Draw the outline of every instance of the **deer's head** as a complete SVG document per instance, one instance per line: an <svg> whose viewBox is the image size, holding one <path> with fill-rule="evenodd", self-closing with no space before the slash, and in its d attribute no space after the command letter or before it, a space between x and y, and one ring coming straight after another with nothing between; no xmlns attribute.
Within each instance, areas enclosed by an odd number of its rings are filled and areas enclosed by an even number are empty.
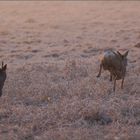
<svg viewBox="0 0 140 140"><path fill-rule="evenodd" d="M127 56L129 51L127 51L123 54L121 54L118 50L117 53L119 56L120 57L122 66L121 65L122 70L124 73L125 75L127 63Z"/></svg>

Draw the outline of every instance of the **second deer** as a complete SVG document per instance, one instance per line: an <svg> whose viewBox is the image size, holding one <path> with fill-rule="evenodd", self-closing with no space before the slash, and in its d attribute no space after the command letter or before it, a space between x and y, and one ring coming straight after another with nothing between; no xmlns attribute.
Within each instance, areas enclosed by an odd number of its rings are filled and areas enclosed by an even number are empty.
<svg viewBox="0 0 140 140"><path fill-rule="evenodd" d="M6 78L6 74L7 64L4 65L3 61L2 63L2 67L0 69L0 98L2 95L2 91Z"/></svg>

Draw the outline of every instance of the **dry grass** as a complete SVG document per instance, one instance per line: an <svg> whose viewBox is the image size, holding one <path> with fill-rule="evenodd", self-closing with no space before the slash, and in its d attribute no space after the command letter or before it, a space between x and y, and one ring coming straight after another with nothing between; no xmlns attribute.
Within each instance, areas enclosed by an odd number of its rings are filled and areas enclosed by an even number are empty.
<svg viewBox="0 0 140 140"><path fill-rule="evenodd" d="M48 64L36 64L29 66L23 67L8 73L8 78L5 85L3 97L1 98L0 107L0 136L4 139L8 139L9 136L12 139L30 140L34 139L39 140L45 139L52 140L56 139L60 140L71 139L77 140L94 139L103 139L110 140L108 139L120 140L137 139L139 134L140 116L140 102L139 93L132 91L138 89L138 83L134 84L130 74L127 76L124 89L122 91L118 86L115 94L112 90L112 85L104 73L101 80L96 78L97 70L93 67L95 62L88 62L80 60L69 59L64 62L59 64L58 63ZM104 113L113 120L111 123L102 124L99 119L97 120L98 113ZM127 84L131 84L131 89L127 89ZM20 71L20 75L16 73ZM137 75L136 72L133 76Z"/></svg>
<svg viewBox="0 0 140 140"><path fill-rule="evenodd" d="M28 2L24 1L17 2L17 1L8 2L0 1L0 60L8 64L7 77L3 90L3 94L0 100L0 140L139 140L140 138L140 58L140 45L139 41L140 37L140 19L139 13L140 5L136 2L123 2L117 1L113 2L81 1L74 2L70 1L69 2L33 1ZM124 89L120 88L121 81L117 81L116 92L113 92L113 83L109 81L109 73L103 72L100 78L96 78L99 68L98 56L105 50L110 48L124 52L129 49L127 73L124 84Z"/></svg>

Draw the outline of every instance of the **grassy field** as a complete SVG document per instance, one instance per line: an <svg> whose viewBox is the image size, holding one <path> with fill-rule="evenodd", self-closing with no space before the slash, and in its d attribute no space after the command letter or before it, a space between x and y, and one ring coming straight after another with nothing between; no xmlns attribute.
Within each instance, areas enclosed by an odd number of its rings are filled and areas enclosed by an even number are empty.
<svg viewBox="0 0 140 140"><path fill-rule="evenodd" d="M29 1L15 2L8 2L0 1L0 60L8 64L7 77L3 90L3 94L0 100L0 140L139 140L140 136L140 56L140 45L135 45L140 42L140 6L138 1L123 2L119 1L113 2L101 2L93 1L83 2L79 1L57 2ZM100 78L95 78L99 70L99 64L100 55L107 49L119 50L122 53L129 49L127 73L124 83L124 89L120 89L121 81L117 81L116 92L113 92L113 83L109 81L109 73L105 70Z"/></svg>

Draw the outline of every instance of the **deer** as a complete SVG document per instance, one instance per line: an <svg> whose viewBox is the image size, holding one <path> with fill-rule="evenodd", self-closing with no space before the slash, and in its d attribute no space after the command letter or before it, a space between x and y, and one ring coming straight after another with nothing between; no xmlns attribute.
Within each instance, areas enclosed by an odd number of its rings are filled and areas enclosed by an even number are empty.
<svg viewBox="0 0 140 140"><path fill-rule="evenodd" d="M2 90L7 76L6 75L7 64L4 65L4 62L2 62L2 67L0 69L0 98L2 95Z"/></svg>
<svg viewBox="0 0 140 140"><path fill-rule="evenodd" d="M124 79L126 74L127 60L128 52L130 51L127 51L123 54L122 54L118 51L114 52L116 51L110 50L106 50L108 51L105 51L101 58L100 63L100 67L99 72L97 76L98 77L102 76L101 75L102 67L104 70L108 70L110 73L110 80L111 82L113 78L114 82L113 91L115 91L116 87L116 80L122 80L121 85L121 89L123 89Z"/></svg>

